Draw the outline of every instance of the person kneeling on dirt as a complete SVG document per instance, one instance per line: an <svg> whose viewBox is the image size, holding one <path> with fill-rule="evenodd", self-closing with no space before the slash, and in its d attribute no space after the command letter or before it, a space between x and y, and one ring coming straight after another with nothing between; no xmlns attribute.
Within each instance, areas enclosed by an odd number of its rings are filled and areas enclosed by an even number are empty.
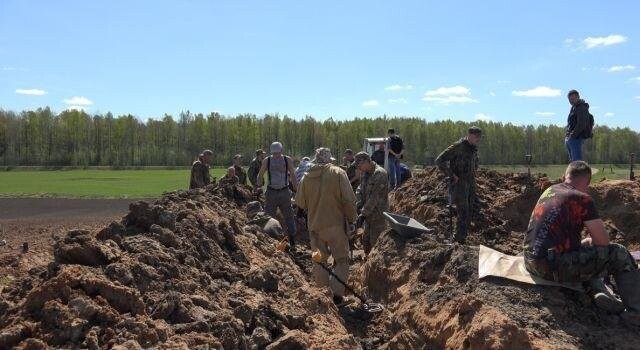
<svg viewBox="0 0 640 350"><path fill-rule="evenodd" d="M282 227L278 221L270 216L264 212L260 202L254 201L247 204L246 211L248 221L246 225L256 225L261 228L261 230L271 237L278 240L282 238L284 234Z"/></svg>
<svg viewBox="0 0 640 350"><path fill-rule="evenodd" d="M593 199L586 193L591 180L591 169L585 161L576 161L569 164L561 183L549 187L541 196L532 213L524 242L525 267L532 274L550 280L561 282L584 282L596 305L611 312L623 312L621 316L632 323L640 326L640 271L634 259L624 246L610 242L602 220L599 217ZM601 279L612 274L624 306L612 295ZM586 225L589 237L581 241L581 232Z"/></svg>
<svg viewBox="0 0 640 350"><path fill-rule="evenodd" d="M316 152L313 165L305 176L295 197L296 204L308 213L308 226L311 248L313 252L319 251L323 257L321 263L326 265L329 255L333 256L334 263L333 272L343 281L348 281L349 263L349 238L345 229L346 223L353 223L356 219L355 195L345 172L340 168L332 164L333 159L329 148L318 148ZM330 286L334 296L334 302L338 305L343 304L343 296L346 288L337 280L329 278L329 274L320 266L316 264L313 268L314 278L317 284L323 287Z"/></svg>
<svg viewBox="0 0 640 350"><path fill-rule="evenodd" d="M482 138L482 130L477 127L473 126L468 129L468 133L466 137L461 139L450 146L437 157L435 161L439 169L447 178L450 205L454 205L457 213L457 220L453 240L464 245L472 218L472 210L476 195L475 192L476 185L475 176L478 166L477 146Z"/></svg>
<svg viewBox="0 0 640 350"><path fill-rule="evenodd" d="M234 185L239 184L239 179L236 175L236 171L235 167L232 166L227 169L227 174L219 180L219 186L221 187L230 186Z"/></svg>
<svg viewBox="0 0 640 350"><path fill-rule="evenodd" d="M383 168L373 161L366 152L359 152L355 157L354 162L355 166L363 175L359 186L356 192L357 204L357 208L361 208L358 219L358 223L364 222L364 233L361 240L364 251L368 255L380 235L387 227L383 212L389 210L388 198L389 184L387 172Z"/></svg>

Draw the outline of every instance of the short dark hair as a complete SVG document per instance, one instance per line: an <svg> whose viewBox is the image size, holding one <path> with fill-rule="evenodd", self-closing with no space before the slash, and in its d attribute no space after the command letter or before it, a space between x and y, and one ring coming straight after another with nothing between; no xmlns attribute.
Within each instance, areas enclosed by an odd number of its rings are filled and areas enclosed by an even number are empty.
<svg viewBox="0 0 640 350"><path fill-rule="evenodd" d="M569 91L567 95L567 97L572 96L570 95L575 95L580 96L579 92L577 90L573 89Z"/></svg>
<svg viewBox="0 0 640 350"><path fill-rule="evenodd" d="M592 174L592 170L588 163L584 161L572 161L568 166L564 175L570 178L587 177L591 178Z"/></svg>
<svg viewBox="0 0 640 350"><path fill-rule="evenodd" d="M388 134L395 133L395 129L391 128L388 129Z"/></svg>

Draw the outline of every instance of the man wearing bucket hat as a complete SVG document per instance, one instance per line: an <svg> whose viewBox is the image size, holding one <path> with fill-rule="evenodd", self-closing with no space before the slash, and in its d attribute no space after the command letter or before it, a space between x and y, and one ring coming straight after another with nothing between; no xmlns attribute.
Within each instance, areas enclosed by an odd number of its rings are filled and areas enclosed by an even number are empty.
<svg viewBox="0 0 640 350"><path fill-rule="evenodd" d="M202 188L211 183L209 171L209 164L211 161L213 156L213 152L207 149L202 152L198 157L198 159L193 162L191 171L190 184L190 189Z"/></svg>
<svg viewBox="0 0 640 350"><path fill-rule="evenodd" d="M347 223L353 223L356 219L355 196L345 172L340 168L332 164L334 160L328 148L318 148L315 153L315 157L312 161L313 165L306 174L296 195L296 204L308 212L308 227L311 247L312 251L320 251L322 258L321 263L326 264L328 257L333 256L334 263L333 272L343 281L348 281L349 263L349 238L345 229ZM315 264L313 270L314 278L317 284L330 287L334 296L334 302L338 305L342 304L345 287L335 279L330 279L329 274L319 265Z"/></svg>
<svg viewBox="0 0 640 350"><path fill-rule="evenodd" d="M382 213L389 210L388 198L389 186L389 182L387 173L383 168L373 161L367 152L359 152L354 159L354 164L359 171L363 174L360 185L356 191L357 207L360 208L360 215L358 218L358 223L364 221L364 232L361 241L364 251L368 255L380 235L388 227Z"/></svg>
<svg viewBox="0 0 640 350"><path fill-rule="evenodd" d="M289 242L293 248L296 231L296 223L292 206L292 191L297 191L297 183L292 159L288 156L283 155L283 145L279 142L273 142L270 147L271 155L263 160L261 167L257 176L256 183L257 188L262 187L263 183L263 177L266 171L268 179L267 189L265 193L265 212L272 217L276 218L276 213L279 208L286 223Z"/></svg>

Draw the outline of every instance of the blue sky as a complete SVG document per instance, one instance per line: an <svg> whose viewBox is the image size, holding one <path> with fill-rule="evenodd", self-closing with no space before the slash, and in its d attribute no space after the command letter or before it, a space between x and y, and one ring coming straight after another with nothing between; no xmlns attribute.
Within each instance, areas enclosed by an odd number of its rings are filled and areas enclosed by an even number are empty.
<svg viewBox="0 0 640 350"><path fill-rule="evenodd" d="M521 124L565 124L568 105L565 96L568 90L576 88L590 104L597 123L640 129L640 27L637 23L640 1L560 1L436 1L203 1L59 1L1 0L0 5L0 108L18 110L49 105L56 111L80 107L91 113L133 114L142 119L161 117L165 113L176 115L183 110L207 113L215 110L227 115L242 113L281 113L292 117L347 118L383 115L416 116L429 120L448 119L471 121L479 118Z"/></svg>

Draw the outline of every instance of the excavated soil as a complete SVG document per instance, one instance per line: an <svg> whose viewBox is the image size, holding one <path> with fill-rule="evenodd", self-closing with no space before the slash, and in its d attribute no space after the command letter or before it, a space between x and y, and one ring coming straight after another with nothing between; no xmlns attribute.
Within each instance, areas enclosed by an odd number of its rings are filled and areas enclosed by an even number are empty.
<svg viewBox="0 0 640 350"><path fill-rule="evenodd" d="M628 349L637 348L640 341L638 330L622 323L618 316L599 311L583 293L555 287L534 286L496 278L478 279L478 243L511 254L518 254L522 248L523 235L532 209L540 194L551 183L545 177L520 174L505 175L483 170L478 177L478 195L486 204L476 219L466 245L440 243L451 233L446 206L446 192L442 177L433 169L417 175L401 188L391 195L392 211L411 216L435 230L433 235L406 240L390 230L383 234L369 257L358 269L361 285L371 298L384 302L388 306L384 314L370 328L385 336L377 346L390 349L448 348L465 349L552 349L561 348ZM619 242L631 247L637 246L639 237L640 183L628 181L605 181L592 186L591 191L603 217Z"/></svg>
<svg viewBox="0 0 640 350"><path fill-rule="evenodd" d="M114 222L100 231L73 230L55 242L52 262L44 267L34 268L2 290L0 301L0 348L53 348L126 349L147 348L292 349L312 347L353 348L359 346L354 337L347 332L328 293L310 286L308 279L289 254L274 249L277 241L253 227L243 228L245 215L240 209L251 197L251 193L243 189L215 189L211 187L205 190L171 192L151 204L143 201L131 203L129 213L119 222Z"/></svg>
<svg viewBox="0 0 640 350"><path fill-rule="evenodd" d="M386 305L382 314L367 314L357 301L339 309L332 304L329 292L314 287L310 275L311 265L308 245L298 245L293 254L275 250L277 240L262 233L257 227L244 227L243 207L252 195L242 188L170 192L155 202L135 202L122 220L95 231L73 230L55 241L52 261L46 266L35 267L0 291L0 348L53 348L130 349L142 348L289 349L321 348L332 349L495 349L565 349L584 348L631 349L640 344L639 331L622 323L618 316L599 311L583 293L552 287L533 286L495 278L478 279L478 243L511 254L519 254L530 213L541 192L552 183L546 177L481 171L478 178L479 209L466 246L445 243L451 231L443 178L433 169L418 174L390 195L392 211L413 217L435 231L431 234L406 240L390 229L382 235L368 258L356 250L349 282L369 299ZM615 240L635 249L640 241L640 182L606 181L592 185L592 194Z"/></svg>

